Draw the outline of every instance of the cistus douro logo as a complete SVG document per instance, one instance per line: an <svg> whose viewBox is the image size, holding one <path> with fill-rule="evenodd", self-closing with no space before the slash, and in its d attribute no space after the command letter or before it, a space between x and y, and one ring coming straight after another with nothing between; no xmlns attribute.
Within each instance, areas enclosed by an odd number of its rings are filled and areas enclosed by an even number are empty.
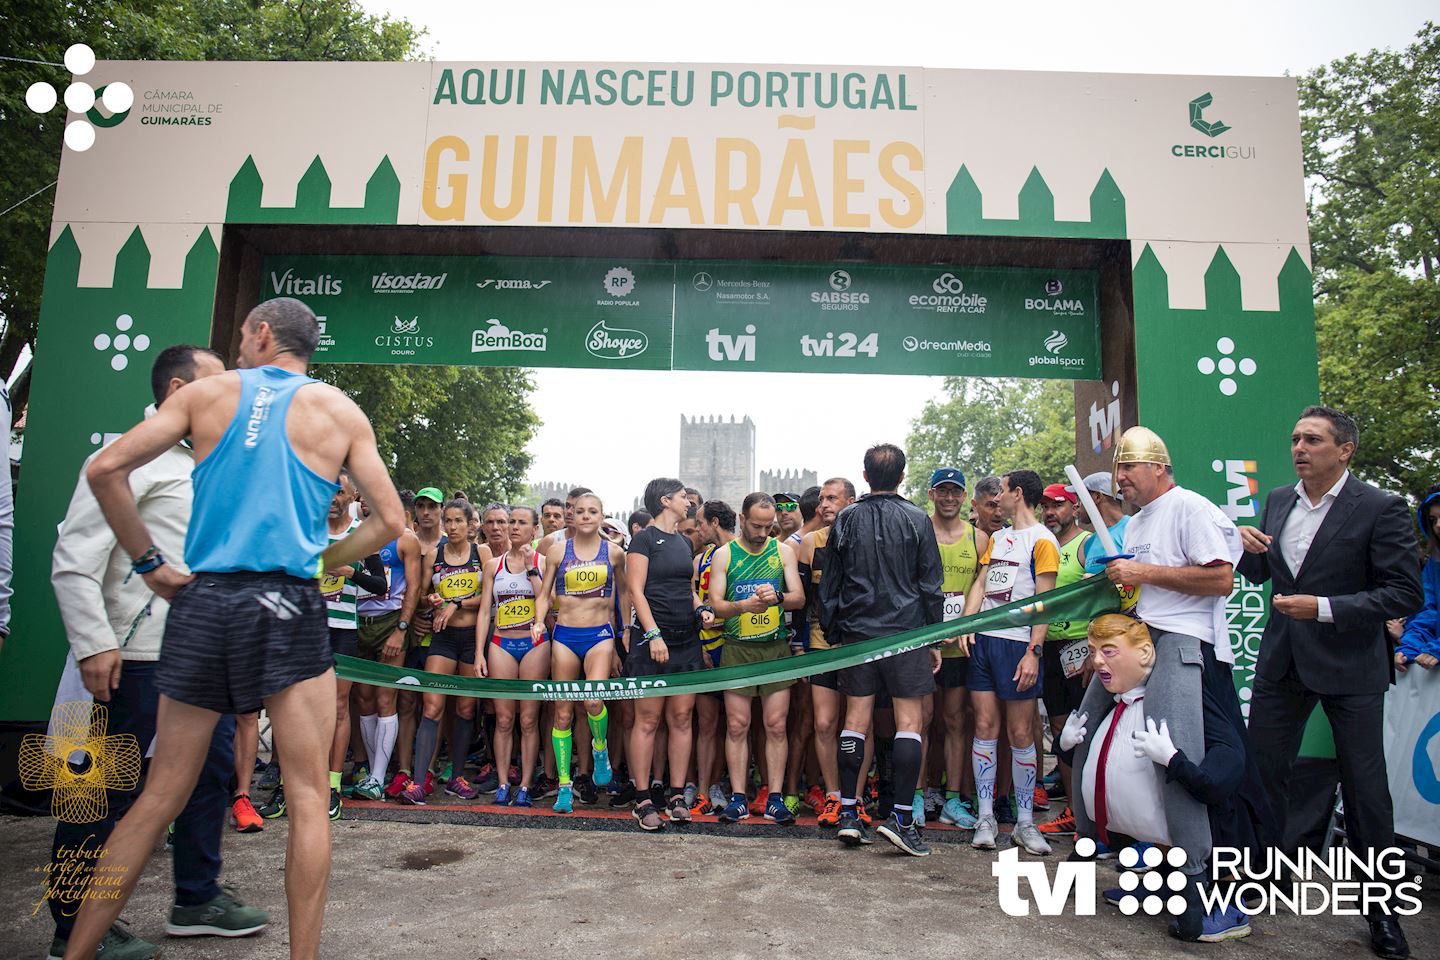
<svg viewBox="0 0 1440 960"><path fill-rule="evenodd" d="M1235 358L1236 345L1234 340L1229 337L1221 337L1216 342L1217 357L1206 356L1199 358L1196 365L1199 372L1206 377L1219 373L1221 378L1217 386L1224 396L1232 396L1237 393L1239 383L1236 374L1246 377L1253 376L1257 370L1256 360L1248 357Z"/></svg>
<svg viewBox="0 0 1440 960"><path fill-rule="evenodd" d="M84 118L67 122L63 137L66 147L78 152L86 151L95 143L95 127L107 128L116 126L124 121L134 103L134 91L124 82L115 81L94 89L88 82L74 78L86 75L95 67L96 59L93 51L87 44L77 43L66 49L63 65L73 76L63 95L63 101L69 113L83 114ZM61 98L53 85L45 81L37 81L27 88L25 97L27 106L35 113L48 114ZM110 114L102 114L98 108L102 104Z"/></svg>
<svg viewBox="0 0 1440 960"><path fill-rule="evenodd" d="M1226 502L1222 507L1223 512L1233 521L1256 517L1258 513L1258 495L1257 465L1255 460L1231 459L1215 459L1212 463L1212 470L1223 475L1227 484Z"/></svg>
<svg viewBox="0 0 1440 960"><path fill-rule="evenodd" d="M449 274L429 275L420 273L395 275L383 272L372 276L371 281L372 292L378 294L408 294L420 291L438 290L442 288Z"/></svg>
<svg viewBox="0 0 1440 960"><path fill-rule="evenodd" d="M487 329L472 331L471 353L479 353L497 351L513 351L546 352L548 345L548 327L538 334L509 329L498 318L489 318Z"/></svg>
<svg viewBox="0 0 1440 960"><path fill-rule="evenodd" d="M420 334L421 320L419 316L413 316L408 319L395 315L389 334L378 336L374 339L375 346L388 349L392 356L414 356L419 348L434 347L434 336Z"/></svg>

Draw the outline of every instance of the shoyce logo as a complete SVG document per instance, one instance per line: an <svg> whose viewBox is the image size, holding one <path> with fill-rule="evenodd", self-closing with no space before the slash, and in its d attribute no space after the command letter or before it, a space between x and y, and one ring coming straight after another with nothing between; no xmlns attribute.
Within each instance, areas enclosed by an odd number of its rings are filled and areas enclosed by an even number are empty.
<svg viewBox="0 0 1440 960"><path fill-rule="evenodd" d="M873 358L878 355L878 333L873 332L864 335L848 332L837 334L829 332L822 339L803 335L800 339L803 356L811 357L829 357L854 358L861 353Z"/></svg>
<svg viewBox="0 0 1440 960"><path fill-rule="evenodd" d="M602 320L595 324L586 335L585 345L588 352L595 357L606 360L629 359L643 354L648 347L648 337L641 331L622 328L611 328Z"/></svg>
<svg viewBox="0 0 1440 960"><path fill-rule="evenodd" d="M471 349L473 353L508 350L521 351L544 352L548 344L548 327L538 334L511 330L503 325L501 321L491 317L488 329L473 331Z"/></svg>
<svg viewBox="0 0 1440 960"><path fill-rule="evenodd" d="M505 290L540 290L554 281L548 279L542 280L488 278L476 283L477 288L482 289Z"/></svg>
<svg viewBox="0 0 1440 960"><path fill-rule="evenodd" d="M341 294L343 281L328 274L320 274L313 277L297 277L293 268L289 268L282 274L270 273L273 294L295 297L306 296L333 296Z"/></svg>
<svg viewBox="0 0 1440 960"><path fill-rule="evenodd" d="M406 294L424 290L440 290L449 274L427 275L420 273L402 275L382 274L372 276L372 292L379 294Z"/></svg>
<svg viewBox="0 0 1440 960"><path fill-rule="evenodd" d="M723 335L718 328L711 328L706 335L707 352L710 360L718 362L725 361L739 361L754 362L756 358L756 327L752 324L747 324L743 335Z"/></svg>

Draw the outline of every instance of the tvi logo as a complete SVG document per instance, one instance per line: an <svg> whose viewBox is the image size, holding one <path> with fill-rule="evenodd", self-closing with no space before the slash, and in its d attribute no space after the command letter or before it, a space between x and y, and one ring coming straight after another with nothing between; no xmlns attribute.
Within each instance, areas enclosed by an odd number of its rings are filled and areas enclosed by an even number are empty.
<svg viewBox="0 0 1440 960"><path fill-rule="evenodd" d="M1257 465L1255 460L1225 460L1217 459L1212 462L1212 471L1223 474L1227 483L1227 502L1221 509L1232 521L1258 516L1258 482L1256 478Z"/></svg>
<svg viewBox="0 0 1440 960"><path fill-rule="evenodd" d="M1063 916L1071 905L1075 916L1094 916L1097 907L1096 844L1091 838L1079 838L1074 849L1085 860L1062 862L1056 865L1056 878L1052 885L1043 862L1019 860L1019 850L1012 848L1000 853L992 866L992 875L998 879L998 903L1007 916L1029 916L1031 903L1020 893L1020 878L1025 877L1039 914L1043 916ZM1187 856L1183 848L1175 847L1163 856L1156 847L1149 847L1142 856L1133 846L1121 852L1120 909L1127 916L1142 912L1152 916L1165 912L1177 916L1185 910L1185 900L1179 894L1186 884L1186 877L1177 869L1186 862ZM1167 862L1172 870L1166 877L1156 868ZM1141 871L1151 871L1142 878Z"/></svg>
<svg viewBox="0 0 1440 960"><path fill-rule="evenodd" d="M709 359L716 362L729 361L737 361L754 362L756 358L756 326L747 323L744 334L732 336L720 333L719 328L711 328L706 334L706 342Z"/></svg>

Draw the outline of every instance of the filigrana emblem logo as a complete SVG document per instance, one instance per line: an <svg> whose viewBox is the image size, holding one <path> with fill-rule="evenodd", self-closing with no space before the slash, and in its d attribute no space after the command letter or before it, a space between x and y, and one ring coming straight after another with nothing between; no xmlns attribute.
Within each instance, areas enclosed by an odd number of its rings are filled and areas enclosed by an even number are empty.
<svg viewBox="0 0 1440 960"><path fill-rule="evenodd" d="M18 759L22 783L29 790L51 790L51 815L64 822L83 823L99 821L109 815L107 790L133 790L138 783L142 757L140 746L134 734L108 735L108 709L101 704L78 700L59 703L52 712L50 734L27 734L22 738Z"/></svg>

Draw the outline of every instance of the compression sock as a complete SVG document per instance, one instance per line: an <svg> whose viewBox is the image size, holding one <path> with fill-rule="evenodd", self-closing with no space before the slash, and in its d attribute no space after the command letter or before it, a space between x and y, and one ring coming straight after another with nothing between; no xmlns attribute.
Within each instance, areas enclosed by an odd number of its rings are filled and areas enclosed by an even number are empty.
<svg viewBox="0 0 1440 960"><path fill-rule="evenodd" d="M587 717L592 737L592 748L597 751L607 750L608 712L606 707L602 702L600 711L598 715L594 715L587 713Z"/></svg>
<svg viewBox="0 0 1440 960"><path fill-rule="evenodd" d="M568 729L562 730L552 728L552 742L556 759L556 764L559 783L563 785L571 783L571 765L572 731Z"/></svg>
<svg viewBox="0 0 1440 960"><path fill-rule="evenodd" d="M387 780L388 767L398 737L399 719L397 713L389 716L376 716L374 736L375 745L371 755L373 763L371 771L372 776L383 784Z"/></svg>
<svg viewBox="0 0 1440 960"><path fill-rule="evenodd" d="M915 794L922 762L922 742L920 733L909 731L898 731L894 737L892 751L892 795L896 801L892 806L898 821L903 827L911 822L912 809L911 803Z"/></svg>
<svg viewBox="0 0 1440 960"><path fill-rule="evenodd" d="M1017 823L1033 822L1033 808L1037 769L1037 751L1033 744L1023 748L1012 747L1011 752L1012 779L1016 799Z"/></svg>
<svg viewBox="0 0 1440 960"><path fill-rule="evenodd" d="M853 815L856 802L855 791L860 777L866 738L864 734L853 730L844 729L838 739L838 760L842 789L841 797L842 809Z"/></svg>
<svg viewBox="0 0 1440 960"><path fill-rule="evenodd" d="M359 724L361 732L361 739L367 756L373 760L376 753L375 738L378 716L374 714L368 715L362 714L359 719Z"/></svg>
<svg viewBox="0 0 1440 960"><path fill-rule="evenodd" d="M998 749L998 739L983 740L977 737L973 739L972 754L972 762L979 806L978 816L993 816L996 770L996 756Z"/></svg>
<svg viewBox="0 0 1440 960"><path fill-rule="evenodd" d="M451 771L452 777L463 777L471 742L473 738L475 725L473 717L462 717L457 713L452 724L450 741L452 758Z"/></svg>
<svg viewBox="0 0 1440 960"><path fill-rule="evenodd" d="M329 773L330 786L331 790L337 791L341 788L342 772L331 770Z"/></svg>
<svg viewBox="0 0 1440 960"><path fill-rule="evenodd" d="M413 778L423 785L431 764L439 735L439 724L437 720L423 716L417 728L413 761Z"/></svg>

